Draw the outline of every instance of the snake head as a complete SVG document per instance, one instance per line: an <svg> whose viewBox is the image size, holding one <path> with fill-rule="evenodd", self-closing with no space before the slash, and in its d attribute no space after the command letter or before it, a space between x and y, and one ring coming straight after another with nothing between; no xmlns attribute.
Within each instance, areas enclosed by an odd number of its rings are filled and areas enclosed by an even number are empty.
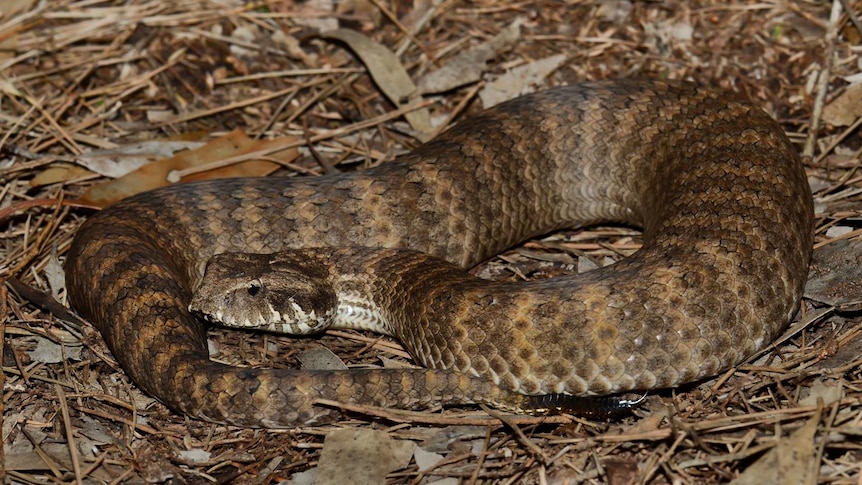
<svg viewBox="0 0 862 485"><path fill-rule="evenodd" d="M332 322L337 309L337 297L328 279L328 273L325 268L299 258L295 261L285 257L283 252L277 260L266 254L234 253L224 253L210 257L204 275L189 305L189 310L210 322L230 327L251 328L298 335L317 333L326 329Z"/></svg>

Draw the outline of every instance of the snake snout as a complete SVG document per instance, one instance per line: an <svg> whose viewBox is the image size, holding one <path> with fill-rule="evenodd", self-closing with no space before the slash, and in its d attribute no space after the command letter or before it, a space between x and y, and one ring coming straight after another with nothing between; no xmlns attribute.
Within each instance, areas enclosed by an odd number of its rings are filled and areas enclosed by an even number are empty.
<svg viewBox="0 0 862 485"><path fill-rule="evenodd" d="M210 259L204 276L190 304L191 310L204 316L208 321L232 327L252 328L298 335L312 334L322 332L331 325L335 316L338 302L335 291L329 281L318 272L310 270L307 264L299 262L295 265L281 261L274 265L267 255L244 254L238 255L226 253Z"/></svg>

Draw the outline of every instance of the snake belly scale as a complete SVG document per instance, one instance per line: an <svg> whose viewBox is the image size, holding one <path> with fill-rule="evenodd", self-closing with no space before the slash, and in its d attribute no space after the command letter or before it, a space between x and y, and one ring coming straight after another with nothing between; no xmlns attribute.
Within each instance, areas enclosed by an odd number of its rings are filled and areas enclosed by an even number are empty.
<svg viewBox="0 0 862 485"><path fill-rule="evenodd" d="M98 328L117 360L137 385L172 408L197 418L246 426L282 427L331 419L335 410L314 404L319 399L393 407L420 408L439 403L485 403L515 409L523 396L556 393L597 395L674 386L707 377L735 365L770 343L787 324L800 301L813 241L813 203L802 165L780 127L765 113L736 95L682 83L611 81L557 88L513 100L466 120L409 154L374 168L321 177L232 179L177 185L129 198L89 218L77 233L65 263L70 304ZM467 268L519 242L560 229L611 221L643 226L643 249L616 264L580 275L516 284L449 283L431 275L416 284L429 285L423 299L407 302L405 319L413 323L398 337L426 369L355 369L344 371L238 368L209 360L204 322L189 314L188 305L211 255L227 252L269 253L306 247L360 246L413 249ZM399 264L388 264L393 278L399 278Z"/></svg>

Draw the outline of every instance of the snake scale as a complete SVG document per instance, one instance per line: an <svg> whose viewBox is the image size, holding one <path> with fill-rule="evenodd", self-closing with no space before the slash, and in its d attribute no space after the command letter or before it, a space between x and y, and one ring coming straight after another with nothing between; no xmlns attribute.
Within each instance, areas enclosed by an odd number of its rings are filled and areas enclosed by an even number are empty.
<svg viewBox="0 0 862 485"><path fill-rule="evenodd" d="M284 427L330 420L337 411L314 403L319 399L390 407L421 408L440 403L487 403L515 410L527 396L554 393L597 395L669 387L711 376L735 365L772 342L798 308L811 252L813 212L810 190L797 153L773 119L737 95L683 83L622 80L561 87L517 98L472 117L408 154L373 168L318 177L226 179L172 186L129 198L91 217L80 228L67 256L67 286L71 305L98 328L119 363L137 385L173 409L196 418L245 426ZM579 275L516 283L494 283L428 275L415 281L424 296L403 306L405 324L394 333L426 368L331 371L238 368L209 360L205 322L189 314L188 305L211 255L227 252L268 253L291 249L351 245L418 250L466 269L520 242L559 229L614 221L643 227L643 248L613 265ZM366 271L388 270L396 280L409 265L368 259Z"/></svg>

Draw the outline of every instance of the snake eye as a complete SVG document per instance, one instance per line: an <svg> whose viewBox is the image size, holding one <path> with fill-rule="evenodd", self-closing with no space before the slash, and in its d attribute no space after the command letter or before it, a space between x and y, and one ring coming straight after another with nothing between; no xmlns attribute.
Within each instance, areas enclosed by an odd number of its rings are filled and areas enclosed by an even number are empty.
<svg viewBox="0 0 862 485"><path fill-rule="evenodd" d="M249 284L249 285L247 289L248 293L251 297L255 297L259 292L261 289L261 285L259 281L254 281Z"/></svg>

